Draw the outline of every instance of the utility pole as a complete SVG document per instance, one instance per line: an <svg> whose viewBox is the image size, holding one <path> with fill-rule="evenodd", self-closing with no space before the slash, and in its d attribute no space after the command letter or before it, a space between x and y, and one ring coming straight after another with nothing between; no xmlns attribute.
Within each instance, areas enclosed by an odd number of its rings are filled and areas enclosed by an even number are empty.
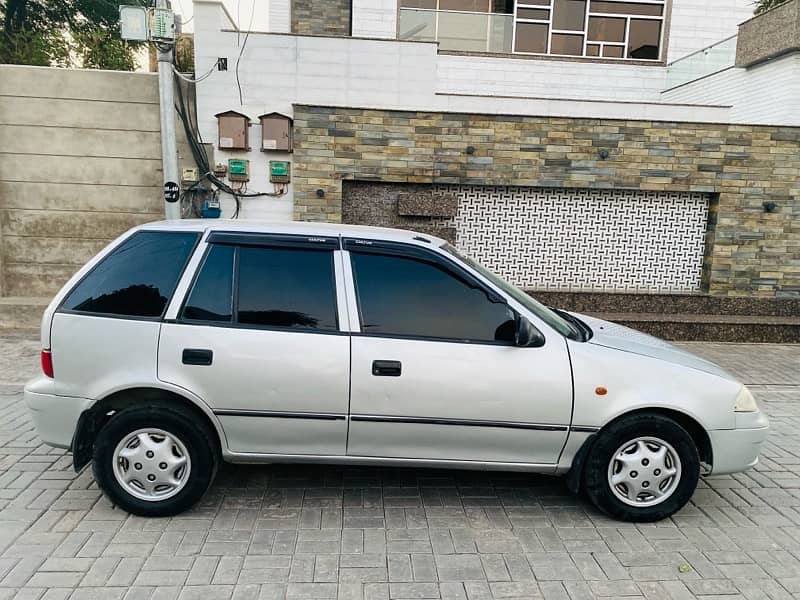
<svg viewBox="0 0 800 600"><path fill-rule="evenodd" d="M166 219L180 219L181 214L176 131L173 70L175 38L175 17L168 0L155 0L155 8L146 8L140 5L120 5L120 19L122 38L126 40L151 42L155 44L158 52L157 58L160 113L164 204Z"/></svg>
<svg viewBox="0 0 800 600"><path fill-rule="evenodd" d="M173 66L174 62L174 41L163 45L158 44L158 76L160 107L161 140L164 192L164 199L166 219L181 219L181 210L179 200L179 181L175 113ZM167 0L157 0L156 9L170 9Z"/></svg>

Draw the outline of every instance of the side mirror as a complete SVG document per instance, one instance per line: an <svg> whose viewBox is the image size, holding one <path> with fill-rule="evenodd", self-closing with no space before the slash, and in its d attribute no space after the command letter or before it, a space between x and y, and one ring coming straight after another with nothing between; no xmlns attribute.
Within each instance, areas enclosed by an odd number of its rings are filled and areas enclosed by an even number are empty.
<svg viewBox="0 0 800 600"><path fill-rule="evenodd" d="M525 318L521 316L517 316L516 320L515 343L516 347L542 347L545 343L545 338L539 330Z"/></svg>

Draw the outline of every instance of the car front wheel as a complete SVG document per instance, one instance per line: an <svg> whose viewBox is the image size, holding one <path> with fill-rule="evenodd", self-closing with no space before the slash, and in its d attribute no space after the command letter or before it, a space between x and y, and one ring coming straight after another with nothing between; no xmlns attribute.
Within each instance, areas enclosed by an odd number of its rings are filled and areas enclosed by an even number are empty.
<svg viewBox="0 0 800 600"><path fill-rule="evenodd" d="M151 517L171 516L186 510L198 502L210 485L216 472L218 460L210 431L197 421L196 417L178 407L144 406L125 409L114 415L99 433L95 443L93 459L93 471L97 482L113 503L133 514Z"/></svg>
<svg viewBox="0 0 800 600"><path fill-rule="evenodd" d="M597 507L610 516L623 521L650 522L669 518L687 503L696 489L700 470L698 450L693 439L681 425L666 416L655 414L636 414L621 419L601 431L590 451L584 472L584 487L589 497Z"/></svg>

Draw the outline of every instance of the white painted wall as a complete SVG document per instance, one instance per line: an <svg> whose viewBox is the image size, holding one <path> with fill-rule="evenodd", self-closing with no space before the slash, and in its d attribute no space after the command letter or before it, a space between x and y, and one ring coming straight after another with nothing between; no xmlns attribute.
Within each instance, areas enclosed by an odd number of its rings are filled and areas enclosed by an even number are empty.
<svg viewBox="0 0 800 600"><path fill-rule="evenodd" d="M739 123L800 126L800 54L793 54L770 61L748 69L730 68L700 80L687 84L664 93L661 97L668 102L708 103L733 105L730 118L732 123Z"/></svg>
<svg viewBox="0 0 800 600"><path fill-rule="evenodd" d="M290 0L261 0L262 2L266 1L268 4L269 26L268 31L278 33L289 33L291 30L291 15Z"/></svg>
<svg viewBox="0 0 800 600"><path fill-rule="evenodd" d="M397 33L398 0L352 0L353 22L352 35L358 37L370 37L394 39Z"/></svg>
<svg viewBox="0 0 800 600"><path fill-rule="evenodd" d="M502 57L483 57L442 54L437 59L438 92L550 98L593 99L634 101L659 101L659 94L664 87L665 69L659 66L578 62Z"/></svg>
<svg viewBox="0 0 800 600"><path fill-rule="evenodd" d="M668 62L672 62L686 55L699 50L736 34L740 23L752 17L754 8L754 0L673 0L668 53Z"/></svg>

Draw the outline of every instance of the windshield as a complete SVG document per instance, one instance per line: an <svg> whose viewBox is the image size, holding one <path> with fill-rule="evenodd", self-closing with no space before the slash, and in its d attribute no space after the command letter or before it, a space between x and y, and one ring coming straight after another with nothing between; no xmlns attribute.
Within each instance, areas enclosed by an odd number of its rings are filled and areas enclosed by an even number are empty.
<svg viewBox="0 0 800 600"><path fill-rule="evenodd" d="M582 339L582 334L578 328L549 308L539 302L520 289L507 282L467 256L461 253L450 244L446 242L441 248L472 268L501 290L513 298L559 333L571 339Z"/></svg>

